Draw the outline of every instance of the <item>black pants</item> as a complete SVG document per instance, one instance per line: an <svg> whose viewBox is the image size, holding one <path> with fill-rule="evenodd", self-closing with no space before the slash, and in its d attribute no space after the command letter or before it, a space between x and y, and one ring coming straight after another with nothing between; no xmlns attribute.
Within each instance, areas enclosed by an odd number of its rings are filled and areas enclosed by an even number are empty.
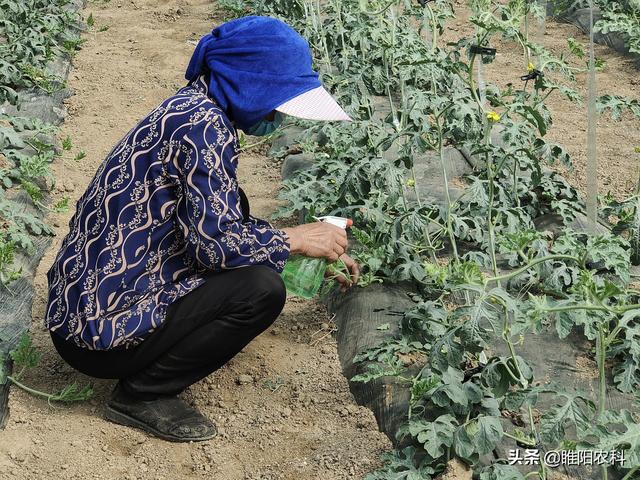
<svg viewBox="0 0 640 480"><path fill-rule="evenodd" d="M169 306L165 320L160 327L139 345L130 349L95 351L80 348L52 334L53 343L62 358L74 368L92 377L120 379L120 386L130 395L146 399L177 394L224 365L258 335L273 323L283 308L286 296L284 285L280 275L266 266L251 266L208 275L204 284Z"/></svg>

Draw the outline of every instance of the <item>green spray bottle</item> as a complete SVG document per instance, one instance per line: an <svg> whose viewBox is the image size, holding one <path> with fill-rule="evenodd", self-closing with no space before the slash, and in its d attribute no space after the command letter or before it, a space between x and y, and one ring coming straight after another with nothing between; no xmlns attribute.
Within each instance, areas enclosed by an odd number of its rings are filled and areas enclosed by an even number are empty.
<svg viewBox="0 0 640 480"><path fill-rule="evenodd" d="M288 260L281 274L285 284L287 292L291 295L301 297L306 299L310 299L316 296L322 284L327 267L327 261L322 258L313 258L300 255L292 255ZM316 220L332 224L343 229L350 227L353 223L351 219L333 216L326 216L324 217L314 217Z"/></svg>

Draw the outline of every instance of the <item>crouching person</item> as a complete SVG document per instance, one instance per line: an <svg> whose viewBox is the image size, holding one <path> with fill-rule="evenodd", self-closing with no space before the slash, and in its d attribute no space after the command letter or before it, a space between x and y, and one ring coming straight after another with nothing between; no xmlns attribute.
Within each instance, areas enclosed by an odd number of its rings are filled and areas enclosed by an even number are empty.
<svg viewBox="0 0 640 480"><path fill-rule="evenodd" d="M279 274L292 252L333 261L341 257L351 269L352 279L341 278L346 283L357 279L358 267L345 253L347 240L344 230L322 222L280 229L250 215L249 202L239 186L236 174L239 152L236 128L252 135L267 135L277 128L285 115L318 120L350 120L317 80L307 42L283 22L269 17L245 17L222 25L200 41L187 69L188 84L149 113L114 147L79 200L67 234L48 273L49 297L45 321L58 354L75 369L95 378L119 379L105 412L108 420L142 429L170 441L198 441L212 438L217 432L212 422L177 396L184 390L222 366L276 320L285 302L285 289Z"/></svg>

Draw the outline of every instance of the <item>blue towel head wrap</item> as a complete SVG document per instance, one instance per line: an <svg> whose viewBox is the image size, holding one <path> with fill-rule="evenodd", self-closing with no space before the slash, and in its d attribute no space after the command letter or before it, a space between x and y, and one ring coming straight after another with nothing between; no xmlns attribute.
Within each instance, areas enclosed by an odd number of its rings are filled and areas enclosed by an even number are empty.
<svg viewBox="0 0 640 480"><path fill-rule="evenodd" d="M241 130L251 127L280 105L297 96L320 86L318 75L312 68L312 55L307 41L288 25L274 17L248 16L222 24L200 40L190 61L186 74L187 80L194 81L201 75L208 74L209 95L230 117Z"/></svg>

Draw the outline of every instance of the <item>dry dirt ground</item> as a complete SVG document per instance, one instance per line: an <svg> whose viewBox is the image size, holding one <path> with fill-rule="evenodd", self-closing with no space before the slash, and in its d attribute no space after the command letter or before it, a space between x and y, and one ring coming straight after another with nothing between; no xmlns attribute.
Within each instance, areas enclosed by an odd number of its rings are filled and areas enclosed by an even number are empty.
<svg viewBox="0 0 640 480"><path fill-rule="evenodd" d="M113 386L113 381L94 381L96 396L89 403L54 408L13 388L10 401L11 417L5 430L0 433L0 479L218 479L222 480L315 479L357 479L375 467L379 454L390 447L387 438L378 431L372 413L356 404L341 373L334 340L329 333L332 324L325 310L311 302L290 300L276 324L221 370L190 389L184 396L218 423L220 434L214 440L196 444L174 444L151 438L140 432L106 422L102 417L103 405ZM56 200L67 194L73 206L109 149L143 116L183 84L183 74L196 40L220 22L208 0L115 0L89 3L84 14L92 13L96 23L75 61L68 85L76 92L67 102L69 114L60 138L71 137L74 147L54 168L58 184ZM42 367L28 377L28 383L46 390L57 390L70 381L85 384L91 380L75 372L57 357L41 324L46 298L46 272L67 229L71 212L52 218L57 234L37 273L32 333L36 344L43 353ZM280 173L267 157L253 154L242 157L240 164L241 183L251 200L252 213L267 216L275 207ZM77 163L73 159L82 150L87 157Z"/></svg>
<svg viewBox="0 0 640 480"><path fill-rule="evenodd" d="M103 421L101 408L113 385L108 381L95 381L96 396L89 403L54 408L13 388L10 401L11 419L0 436L0 479L155 479L210 478L225 480L314 479L326 480L360 478L377 464L378 453L389 448L389 441L378 432L371 412L355 405L339 367L334 340L327 333L333 326L324 309L310 302L289 300L281 318L231 363L187 392L185 397L218 422L220 437L200 444L173 444L150 438L140 432ZM60 137L71 136L74 146L54 167L58 184L56 200L69 195L72 206L111 147L142 116L183 84L182 75L196 40L220 21L208 0L99 0L89 3L84 16L93 13L97 26L86 35L87 42L76 58L69 83L76 93L68 102L69 116ZM623 123L614 123L603 117L599 125L600 180L604 191L610 189L620 195L634 188L639 156L632 151L639 142L640 121L628 119ZM57 357L41 324L46 294L46 273L66 228L71 212L52 218L57 234L37 273L33 332L35 344L44 352L43 366L27 379L37 387L54 390L73 380L83 384L91 380L73 371ZM586 109L555 97L548 103L556 121L549 135L566 146L577 165L567 178L581 189L585 185ZM275 209L279 178L278 170L265 156L245 154L240 163L242 184L252 200L252 211L266 216ZM601 92L640 97L640 77L629 61L599 46L596 53L607 61L606 70L598 75ZM500 43L496 63L486 67L488 80L499 83L518 82L524 62L514 45ZM557 53L563 50L567 37L586 38L573 26L548 22L544 43ZM465 13L460 12L445 37L451 40L469 31ZM445 478L468 479L468 473L453 470ZM583 95L585 76L579 73L577 88ZM87 155L78 163L72 160L82 150Z"/></svg>

